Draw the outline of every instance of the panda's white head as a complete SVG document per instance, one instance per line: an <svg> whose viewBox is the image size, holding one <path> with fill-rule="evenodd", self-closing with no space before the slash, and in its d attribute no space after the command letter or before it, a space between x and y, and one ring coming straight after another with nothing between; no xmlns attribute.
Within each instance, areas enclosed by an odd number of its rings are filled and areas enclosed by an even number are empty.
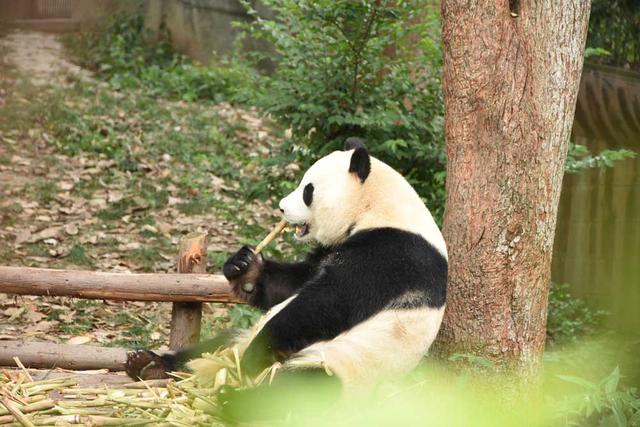
<svg viewBox="0 0 640 427"><path fill-rule="evenodd" d="M363 229L386 227L398 228L420 234L446 256L445 244L441 234L430 213L418 195L404 178L389 166L371 156L359 138L348 138L343 151L336 151L316 161L305 173L298 187L291 193L281 200L279 206L287 222L297 225L296 237L301 240L314 240L323 245L328 246L339 244L352 234Z"/></svg>
<svg viewBox="0 0 640 427"><path fill-rule="evenodd" d="M301 240L314 240L327 246L338 243L347 237L351 228L356 223L358 214L361 209L364 185L370 173L371 159L367 150L359 139L351 137L345 145L345 151L336 151L316 161L305 173L298 187L290 194L280 201L279 207L288 222L297 226L296 237Z"/></svg>

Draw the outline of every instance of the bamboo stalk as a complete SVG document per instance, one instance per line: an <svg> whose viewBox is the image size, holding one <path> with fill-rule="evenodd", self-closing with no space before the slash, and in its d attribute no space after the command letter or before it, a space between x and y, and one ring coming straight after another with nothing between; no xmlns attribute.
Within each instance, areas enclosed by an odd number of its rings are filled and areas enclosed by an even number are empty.
<svg viewBox="0 0 640 427"><path fill-rule="evenodd" d="M29 382L33 382L33 379L26 368L22 363L19 358L17 356L13 358L15 363L22 371L26 377L29 381Z"/></svg>
<svg viewBox="0 0 640 427"><path fill-rule="evenodd" d="M147 389L150 387L163 387L170 383L175 382L171 377L170 379L166 379L146 380L137 382L129 383L122 385L123 388L134 389Z"/></svg>
<svg viewBox="0 0 640 427"><path fill-rule="evenodd" d="M9 399L5 397L6 398L0 398L0 403L12 414L16 421L18 421L22 426L29 427L35 427L33 423L12 403Z"/></svg>
<svg viewBox="0 0 640 427"><path fill-rule="evenodd" d="M257 255L279 234L283 231L287 224L287 221L283 218L260 243L256 247L253 252Z"/></svg>
<svg viewBox="0 0 640 427"><path fill-rule="evenodd" d="M48 399L50 400L42 400L22 406L23 407L17 408L24 414L42 410L49 409L55 406L55 401ZM8 409L4 409L0 408L0 416L5 416L10 413ZM43 398L44 399L44 396L40 396Z"/></svg>

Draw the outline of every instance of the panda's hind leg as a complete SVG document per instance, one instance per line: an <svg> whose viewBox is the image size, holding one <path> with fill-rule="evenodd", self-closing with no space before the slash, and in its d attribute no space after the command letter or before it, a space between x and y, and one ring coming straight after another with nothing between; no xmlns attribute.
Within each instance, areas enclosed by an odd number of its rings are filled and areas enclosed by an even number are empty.
<svg viewBox="0 0 640 427"><path fill-rule="evenodd" d="M272 384L266 384L253 388L243 389L223 388L219 394L218 401L221 408L223 419L234 422L251 422L284 420L293 417L321 415L335 404L341 396L342 388L341 382L337 377L328 375L324 369L301 369L280 372Z"/></svg>
<svg viewBox="0 0 640 427"><path fill-rule="evenodd" d="M125 371L131 378L145 380L170 378L167 373L173 370L169 361L151 351L142 349L127 351L127 359L125 363Z"/></svg>

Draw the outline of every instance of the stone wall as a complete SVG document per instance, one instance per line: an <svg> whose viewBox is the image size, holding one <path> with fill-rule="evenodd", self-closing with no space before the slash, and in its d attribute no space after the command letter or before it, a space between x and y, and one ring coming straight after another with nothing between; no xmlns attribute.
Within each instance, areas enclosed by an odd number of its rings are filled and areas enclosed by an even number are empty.
<svg viewBox="0 0 640 427"><path fill-rule="evenodd" d="M215 54L222 55L229 54L239 33L238 29L233 27L233 22L247 22L249 18L238 0L146 0L146 20L148 28L157 29L163 19L171 33L174 47L188 56L203 63L208 63ZM243 44L244 49L264 49L266 46L248 38ZM268 13L264 9L259 13Z"/></svg>

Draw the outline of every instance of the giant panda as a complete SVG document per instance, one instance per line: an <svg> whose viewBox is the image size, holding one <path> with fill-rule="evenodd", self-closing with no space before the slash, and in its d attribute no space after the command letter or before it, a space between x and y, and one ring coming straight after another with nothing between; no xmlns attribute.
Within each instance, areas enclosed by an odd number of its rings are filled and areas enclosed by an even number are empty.
<svg viewBox="0 0 640 427"><path fill-rule="evenodd" d="M126 371L134 378L161 378L204 352L210 352L222 345L237 344L242 352L242 369L253 376L277 361L284 364L280 392L286 389L292 398L290 377L322 378L328 389L343 395L370 388L382 380L402 376L418 365L437 335L445 308L448 262L445 241L430 212L410 184L394 169L369 154L362 141L357 138L348 138L343 151L336 151L316 161L306 172L297 188L278 203L282 214L290 224L296 224L296 236L299 240L314 242L316 246L302 262L282 263L256 256L250 247L244 246L224 263L223 272L239 297L267 312L252 329L244 332L232 331L178 353L158 355L145 349L129 353ZM255 403L262 396L278 390L278 375L274 384L255 389L230 391L224 403L232 416L241 417L247 414L239 404ZM311 370L299 366L317 366Z"/></svg>

